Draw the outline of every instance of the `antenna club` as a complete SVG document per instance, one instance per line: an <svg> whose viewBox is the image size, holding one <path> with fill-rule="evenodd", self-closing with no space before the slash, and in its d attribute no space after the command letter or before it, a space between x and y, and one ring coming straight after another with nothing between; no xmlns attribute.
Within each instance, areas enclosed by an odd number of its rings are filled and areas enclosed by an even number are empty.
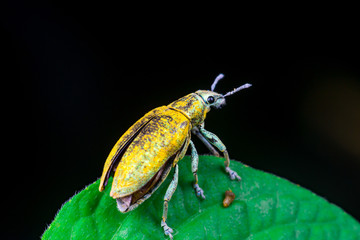
<svg viewBox="0 0 360 240"><path fill-rule="evenodd" d="M220 73L217 77L219 79L220 79L224 78L224 74Z"/></svg>

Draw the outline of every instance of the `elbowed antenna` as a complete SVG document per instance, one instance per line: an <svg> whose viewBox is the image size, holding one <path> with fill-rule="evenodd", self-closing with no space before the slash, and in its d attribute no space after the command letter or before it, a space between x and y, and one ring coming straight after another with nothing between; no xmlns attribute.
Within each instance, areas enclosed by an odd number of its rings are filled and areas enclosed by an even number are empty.
<svg viewBox="0 0 360 240"><path fill-rule="evenodd" d="M252 85L248 83L247 83L243 85L237 88L236 88L233 90L225 94L224 97L226 97L235 93L243 89L251 87Z"/></svg>
<svg viewBox="0 0 360 240"><path fill-rule="evenodd" d="M215 91L214 90L218 82L223 78L224 78L224 74L220 73L215 79L212 85L211 86L211 91Z"/></svg>

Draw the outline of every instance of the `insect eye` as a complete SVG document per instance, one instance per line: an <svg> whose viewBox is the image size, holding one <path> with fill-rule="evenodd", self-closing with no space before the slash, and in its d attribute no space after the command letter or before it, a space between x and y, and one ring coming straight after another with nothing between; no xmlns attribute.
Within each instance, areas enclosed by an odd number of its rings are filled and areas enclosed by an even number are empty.
<svg viewBox="0 0 360 240"><path fill-rule="evenodd" d="M207 99L207 102L211 104L212 102L213 104L215 100L213 96L209 96Z"/></svg>

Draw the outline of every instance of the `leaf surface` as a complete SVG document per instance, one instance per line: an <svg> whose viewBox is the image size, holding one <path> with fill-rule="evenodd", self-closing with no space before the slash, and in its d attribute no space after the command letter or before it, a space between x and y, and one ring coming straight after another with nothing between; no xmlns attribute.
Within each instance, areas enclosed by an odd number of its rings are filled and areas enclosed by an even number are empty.
<svg viewBox="0 0 360 240"><path fill-rule="evenodd" d="M200 156L198 173L200 186L205 192L206 200L197 198L192 187L191 157L187 156L179 162L179 183L176 191L169 203L168 225L174 229L174 239L215 239L278 240L282 239L290 240L294 239L303 240L351 240L360 239L360 224L343 210L311 192L282 178L252 168L235 161L231 161L231 166L242 178L241 182L230 180L224 170L224 159L211 156ZM172 177L171 173L160 188L146 201L136 209L126 214L120 213L116 207L116 201L109 196L112 178L103 193L98 191L99 180L88 186L64 204L51 224L43 235L41 239L83 239L113 239L166 239L160 226L163 204L163 197ZM235 193L236 197L233 203L226 209L221 205L226 191L230 189Z"/></svg>

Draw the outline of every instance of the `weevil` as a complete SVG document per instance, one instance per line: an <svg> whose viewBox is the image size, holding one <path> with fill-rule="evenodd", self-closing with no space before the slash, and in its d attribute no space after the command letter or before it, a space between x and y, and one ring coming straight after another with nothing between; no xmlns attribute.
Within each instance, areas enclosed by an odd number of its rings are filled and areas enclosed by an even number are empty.
<svg viewBox="0 0 360 240"><path fill-rule="evenodd" d="M110 196L116 200L118 209L122 214L133 210L146 200L156 191L166 178L173 167L174 169L174 176L164 196L163 211L161 223L164 233L172 239L173 230L166 223L169 202L177 187L179 172L178 161L183 158L189 146L191 147L191 163L194 180L193 187L197 196L205 199L204 191L198 184L198 176L197 172L199 159L197 151L191 139L191 134L197 136L214 155L219 156L217 149L222 153L225 159L225 170L232 180L241 180L240 176L230 168L230 158L225 146L217 136L204 128L204 121L211 108L219 109L225 105L225 98L243 89L251 86L251 84L245 84L225 94L214 92L216 85L225 75L219 74L211 86L211 90L200 90L189 94L165 106L158 107L146 114L134 124L124 133L113 147L106 160L100 182L99 191L103 191L112 171L115 171Z"/></svg>

